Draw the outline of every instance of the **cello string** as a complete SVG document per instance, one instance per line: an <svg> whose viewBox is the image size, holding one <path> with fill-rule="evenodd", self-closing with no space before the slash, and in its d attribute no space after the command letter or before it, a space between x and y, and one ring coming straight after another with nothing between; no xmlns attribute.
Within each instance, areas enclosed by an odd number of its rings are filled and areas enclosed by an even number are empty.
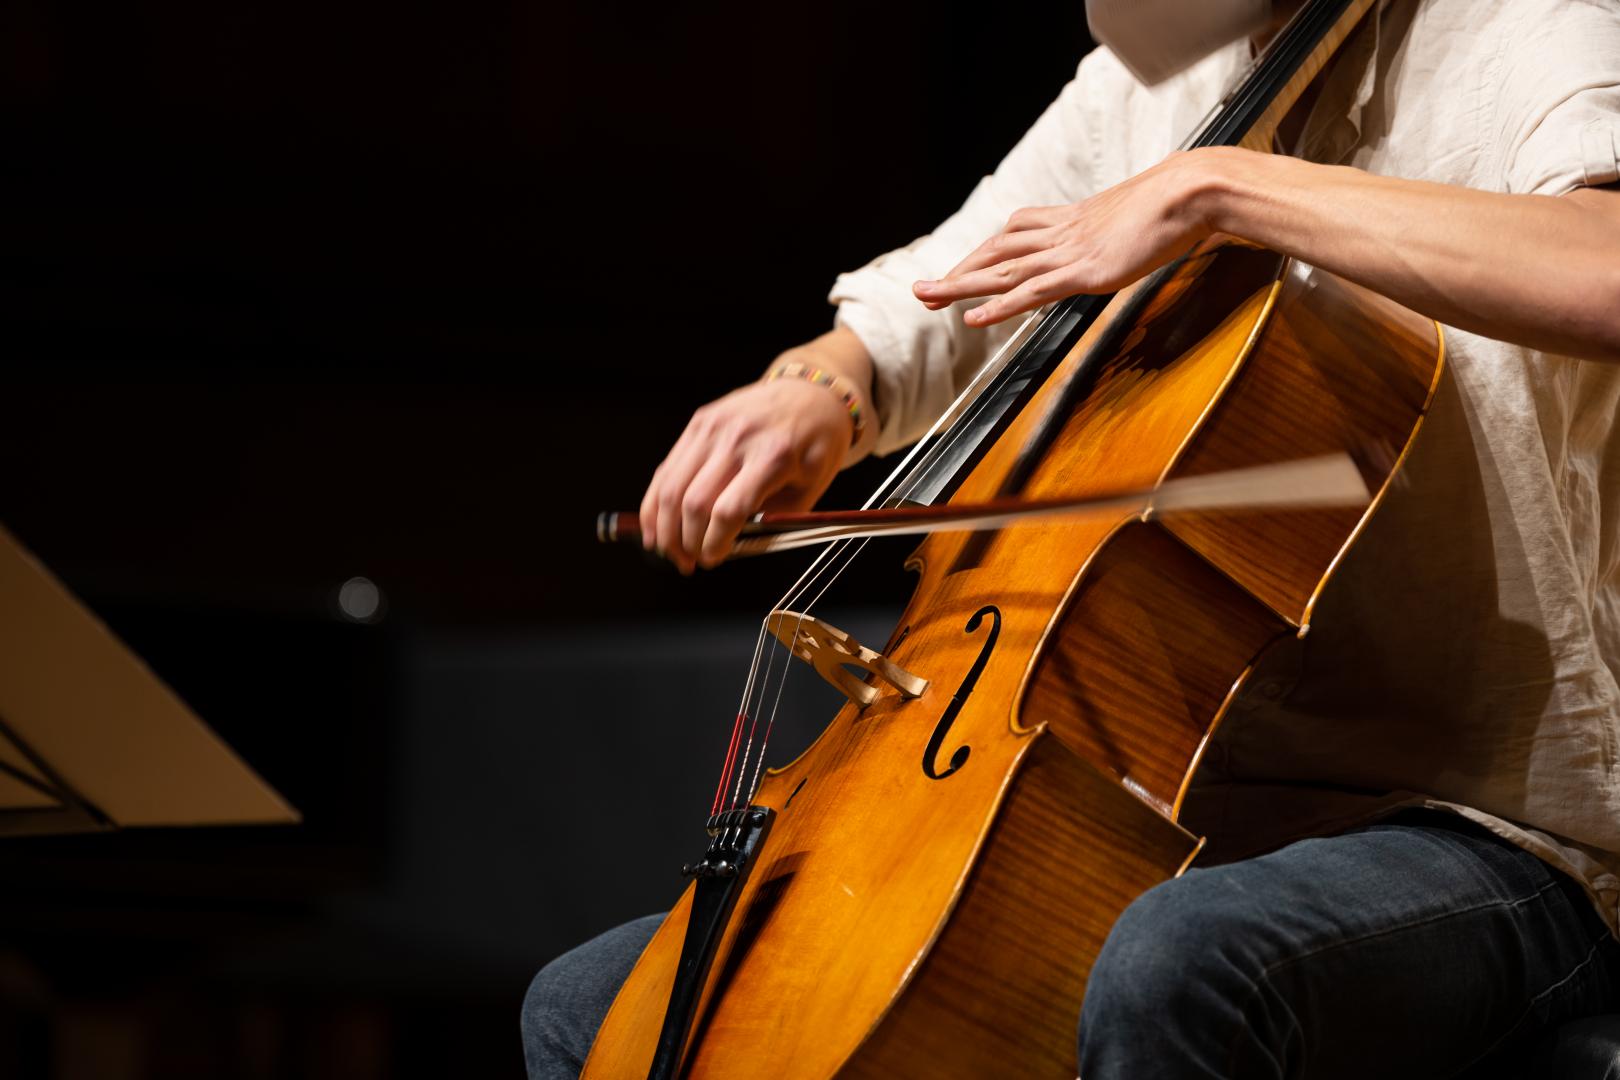
<svg viewBox="0 0 1620 1080"><path fill-rule="evenodd" d="M777 647L786 651L782 672L774 694L774 701L760 744L758 762L763 762L770 732L773 726L778 704L794 657L791 645L782 642L771 632L768 639L773 644L764 679L760 683L759 697L736 775L736 785L730 808L742 806L742 787L744 777L748 775L759 717L763 711L767 698L771 697L769 680ZM827 570L842 559L844 563L830 575L817 594L817 599L835 581L864 543L857 545L854 551L848 551L853 541L841 541L823 550L825 562L816 569L814 574L807 571L772 612L787 610L817 582ZM797 644L805 615L801 611L795 624L790 641ZM769 633L770 615L762 625L762 634ZM756 762L753 771L757 777L758 766ZM750 787L749 798L754 793Z"/></svg>
<svg viewBox="0 0 1620 1080"><path fill-rule="evenodd" d="M761 639L766 649L766 665L763 676L759 681L760 693L759 702L746 711L746 724L748 733L743 748L740 764L735 773L738 791L740 789L742 777L747 774L748 763L758 727L759 717L769 686L777 650L771 646L768 631L769 615L761 627ZM735 790L727 809L737 809L738 805ZM722 782L727 787L731 786L732 774L729 769ZM791 653L785 662L785 666L791 664Z"/></svg>
<svg viewBox="0 0 1620 1080"><path fill-rule="evenodd" d="M760 751L750 780L746 802L751 803L757 790L759 774L766 756L769 739L791 669L791 662L785 666L782 677L778 683L775 697L761 742ZM796 643L805 617L801 613L795 625L793 639ZM739 793L742 779L739 775Z"/></svg>
<svg viewBox="0 0 1620 1080"><path fill-rule="evenodd" d="M881 499L890 504L900 502L920 486L929 467L968 434L976 420L991 403L986 391L994 378L1027 346L1041 339L1049 329L1045 319L1051 306L1030 313L914 446L861 508L870 508ZM792 647L777 643L789 651L775 695L770 695L770 659L764 679L758 682L759 700L737 770L737 786L730 806L742 805L742 776L748 773L751 760L754 779L749 786L748 799L753 798L793 657ZM791 639L796 644L803 619L867 544L865 538L850 552L847 539L828 544L778 603L776 610L791 609L835 563L829 578L802 612ZM755 726L768 695L774 700L760 743L757 761L753 756ZM730 783L729 766L721 787ZM769 615L762 625L762 641L769 621ZM752 669L748 681L755 682Z"/></svg>
<svg viewBox="0 0 1620 1080"><path fill-rule="evenodd" d="M770 681L771 661L767 661L766 679L760 681L757 707L740 760L731 807L743 806L743 780L751 771L756 779L764 759L785 683L794 658L793 645L797 644L809 606L805 605L806 610L798 613L788 644L784 643L772 632L769 638L774 661L774 647L786 651L782 672L772 694ZM820 582L820 586L811 602L812 606L841 575L867 541L845 540L828 545L816 562L783 597L772 614L799 606L798 601ZM767 698L773 702L759 745L758 758L754 756L755 733L758 718L764 711ZM770 620L768 615L763 625L767 634ZM749 786L748 799L752 797L754 786Z"/></svg>
<svg viewBox="0 0 1620 1080"><path fill-rule="evenodd" d="M950 436L965 436L971 424L955 425L962 412L973 411L977 416L985 404L986 393L994 377L1021 354L1028 341L1023 339L1033 324L1035 331L1034 338L1044 337L1050 328L1047 317L1058 308L1049 306L1031 313L1004 345L979 371L948 409L928 430L862 508L868 508L887 493L903 475L900 485L908 491L915 490L921 475L939 459L939 444L934 441L937 432L948 423ZM1202 145L1212 126L1228 113L1238 108L1237 98L1247 89L1260 67L1274 55L1282 55L1286 42L1292 42L1295 27L1304 25L1312 9L1308 7L1301 10L1234 82L1234 88L1230 89L1195 129L1195 135L1182 145ZM812 569L819 575L829 553L835 550L843 551L847 539L829 544L800 579L802 585ZM970 405L964 410L963 401L970 398ZM840 576L845 567L840 567L834 578ZM948 437L944 447L954 445ZM1223 140L1209 139L1210 144Z"/></svg>
<svg viewBox="0 0 1620 1080"><path fill-rule="evenodd" d="M915 490L922 480L920 473L927 463L917 460L921 456L949 449L966 436L972 421L989 405L982 394L990 380L1010 363L1015 353L1047 330L1044 319L1051 309L1050 305L1029 314L1004 344L981 368L941 415L918 440L860 508L869 509L883 499L899 500ZM829 547L818 556L778 603L778 608L785 607L813 583L813 576L820 573L833 548ZM957 424L968 413L965 423Z"/></svg>
<svg viewBox="0 0 1620 1080"><path fill-rule="evenodd" d="M774 651L766 657L767 668L764 679L760 678L760 663L763 651L770 647L768 643L769 615L761 621L754 653L746 680L737 717L734 721L734 733L740 736L742 727L750 716L757 717L758 711L752 700L754 689L759 688L761 706L765 698L765 682L769 677L770 666L774 658ZM847 541L839 541L826 545L779 601L774 610L786 608L797 594L824 571L832 553L847 547ZM733 753L729 750L720 779L718 792L723 793L731 784L735 762ZM752 744L752 728L741 770L746 771L746 755ZM735 808L734 801L727 809Z"/></svg>
<svg viewBox="0 0 1620 1080"><path fill-rule="evenodd" d="M948 449L972 427L971 423L956 423L969 410L977 417L989 403L986 394L993 380L1023 354L1049 336L1057 321L1049 317L1061 310L1062 301L1031 311L1003 344L979 369L950 405L921 437L861 508L866 510L897 486L914 491L922 471L938 459L941 449ZM1300 11L1259 56L1253 57L1243 70L1235 75L1222 97L1196 125L1181 147L1204 144L1205 136L1219 119L1235 108L1237 99L1250 84L1250 78L1274 54L1281 54L1296 25L1306 22L1306 11ZM944 428L948 436L942 444L935 438ZM810 565L814 568L821 566L821 556Z"/></svg>
<svg viewBox="0 0 1620 1080"><path fill-rule="evenodd" d="M748 734L734 772L730 766L722 773L721 789L732 787L732 776L736 777L736 785L727 809L737 809L743 779L748 773L748 767L758 727L759 717L770 694L771 676L775 662L777 641L769 629L770 614L762 621L759 636L761 647L767 650L763 677L755 678L759 660L758 651L745 690L743 715L747 717ZM847 541L828 545L780 600L771 613L786 609L821 577L848 545ZM784 673L791 665L793 657L790 649L784 661ZM758 702L752 701L752 692L758 690Z"/></svg>
<svg viewBox="0 0 1620 1080"><path fill-rule="evenodd" d="M711 817L719 812L725 792L728 786L738 744L744 724L750 696L758 669L761 652L765 646L765 628L763 624L757 636L749 671L733 724L722 772L711 809Z"/></svg>
<svg viewBox="0 0 1620 1080"><path fill-rule="evenodd" d="M990 404L984 393L996 377L1013 362L1026 347L1032 347L1051 330L1046 317L1056 310L1056 305L1048 305L1030 313L1007 340L979 369L950 405L920 437L895 468L860 509L869 509L881 499L897 499L905 497L892 492L903 487L908 494L922 481L919 472L933 463L920 458L937 456L941 450L950 448L967 435L973 420ZM974 415L963 420L970 411Z"/></svg>
<svg viewBox="0 0 1620 1080"><path fill-rule="evenodd" d="M919 488L929 467L964 438L990 403L987 391L993 381L1025 348L1048 333L1047 317L1054 308L1050 305L1030 313L961 391L861 507L866 510L881 500L897 503ZM729 786L735 768L738 784L730 806L736 808L741 792L741 778L749 768L758 716L770 691L769 682L774 660L774 647L767 640L769 615L761 623L759 646L770 649L763 678L759 677L760 650L758 646L745 683L743 706L735 723L739 734L745 716L752 715L740 763L730 753L719 784L722 791ZM866 544L865 538L850 552L850 539L828 543L784 595L774 610L790 609L835 564L839 564L802 614L808 614L811 607L843 573ZM756 779L749 792L750 800L757 787L757 780L784 687L779 684L753 771ZM784 686L793 658L790 646L781 679ZM758 689L758 703L750 708L751 691ZM791 640L797 641L799 624Z"/></svg>
<svg viewBox="0 0 1620 1080"><path fill-rule="evenodd" d="M799 612L789 642L797 644L804 620L827 592L842 576L870 540L863 538L841 540L828 545L817 560L784 596L775 610L786 610L800 606L799 599L809 593L825 574L826 579ZM752 728L742 756L732 806L737 807L751 801L757 789L769 743L794 658L792 644L780 642L773 633L775 644L788 652L777 684L756 757L753 752L754 737ZM920 467L899 481L899 490L891 497L897 500L904 498L923 482ZM765 682L761 683L759 706L762 710L769 690L769 666ZM745 800L742 793L742 778L749 770L751 761L752 775ZM876 492L867 505L876 501ZM951 438L961 438L954 432Z"/></svg>
<svg viewBox="0 0 1620 1080"><path fill-rule="evenodd" d="M791 665L788 666L777 687L776 696L762 738L759 754L754 763L753 774L749 787L747 801L751 802L757 790L769 740L780 705ZM835 583L842 572L842 567L839 572L830 577L800 615L795 627L793 640L797 641L800 629L805 618L824 593ZM869 541L864 537L844 561L844 568L850 565Z"/></svg>

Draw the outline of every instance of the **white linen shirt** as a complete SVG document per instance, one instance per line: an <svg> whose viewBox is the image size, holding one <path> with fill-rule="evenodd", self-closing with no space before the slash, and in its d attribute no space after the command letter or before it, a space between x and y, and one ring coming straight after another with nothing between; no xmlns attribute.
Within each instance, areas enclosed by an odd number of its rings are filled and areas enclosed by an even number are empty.
<svg viewBox="0 0 1620 1080"><path fill-rule="evenodd" d="M1620 431L1620 367L1542 353L1446 327L1448 373L1403 474L1318 602L1305 640L1270 652L1227 719L1182 819L1232 856L1263 849L1294 836L1340 829L1402 805L1428 805L1460 812L1583 881L1611 928L1620 929ZM1611 0L1391 0L1345 43L1303 132L1299 155L1385 174L1499 192L1555 195L1620 181L1620 7ZM1006 158L933 233L838 278L829 297L874 357L880 453L918 438L1017 323L976 331L960 321L967 303L931 313L911 296L914 280L940 277L1021 207L1072 202L1142 171L1177 147L1242 72L1249 46L1240 42L1154 89L1141 86L1104 47L1087 55L1073 79Z"/></svg>

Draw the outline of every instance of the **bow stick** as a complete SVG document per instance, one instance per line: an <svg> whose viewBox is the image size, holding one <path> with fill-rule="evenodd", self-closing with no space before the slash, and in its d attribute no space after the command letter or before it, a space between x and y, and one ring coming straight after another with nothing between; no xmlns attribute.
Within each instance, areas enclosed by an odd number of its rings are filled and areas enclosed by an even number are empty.
<svg viewBox="0 0 1620 1080"><path fill-rule="evenodd" d="M856 510L761 513L747 519L729 555L733 556L764 554L848 538L1004 528L1054 517L1139 509L1145 515L1179 511L1294 509L1366 506L1371 496L1360 471L1348 453L1335 454L1169 480L1153 486L1097 491L1077 495L1031 499L1012 497L973 503L948 503L932 506L901 506ZM604 543L640 541L640 520L635 512L605 512L598 516L597 536Z"/></svg>

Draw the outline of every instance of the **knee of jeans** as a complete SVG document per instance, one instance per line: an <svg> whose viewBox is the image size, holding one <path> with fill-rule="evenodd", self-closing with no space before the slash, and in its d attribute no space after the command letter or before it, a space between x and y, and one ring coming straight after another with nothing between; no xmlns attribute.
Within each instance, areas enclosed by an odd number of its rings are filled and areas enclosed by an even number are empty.
<svg viewBox="0 0 1620 1080"><path fill-rule="evenodd" d="M1543 1036L1535 1054L1533 1075L1567 1077L1571 1080L1617 1080L1620 1076L1620 1015L1605 1015L1565 1022Z"/></svg>
<svg viewBox="0 0 1620 1080"><path fill-rule="evenodd" d="M568 1051L568 1026L566 1022L568 993L565 987L566 979L561 976L561 966L566 957L553 961L541 969L532 979L523 1000L521 1022L523 1043L526 1054L532 1062L536 1052L550 1054Z"/></svg>
<svg viewBox="0 0 1620 1080"><path fill-rule="evenodd" d="M1084 1020L1108 1024L1163 1023L1169 1018L1196 1014L1194 1010L1175 1007L1196 999L1207 1003L1211 995L1237 998L1252 991L1259 976L1258 962L1244 953L1243 944L1254 937L1247 913L1210 895L1210 890L1199 888L1194 876L1168 881L1148 891L1127 907L1110 932L1089 977L1084 1001Z"/></svg>

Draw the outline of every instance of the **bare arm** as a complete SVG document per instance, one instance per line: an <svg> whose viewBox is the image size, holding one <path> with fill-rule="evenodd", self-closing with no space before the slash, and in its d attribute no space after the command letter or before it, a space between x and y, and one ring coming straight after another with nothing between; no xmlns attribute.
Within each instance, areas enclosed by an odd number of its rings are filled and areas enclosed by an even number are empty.
<svg viewBox="0 0 1620 1080"><path fill-rule="evenodd" d="M1499 194L1437 184L1379 177L1354 169L1311 165L1295 159L1239 153L1209 198L1215 228L1284 252L1367 286L1437 320L1480 335L1548 351L1594 359L1620 360L1620 191L1580 189L1562 197Z"/></svg>
<svg viewBox="0 0 1620 1080"><path fill-rule="evenodd" d="M1077 204L1025 210L939 282L918 282L916 295L931 307L973 296L995 297L968 315L970 325L988 325L1067 294L1110 291L1133 281L1211 234L1225 233L1277 250L1365 285L1441 322L1493 338L1583 358L1620 360L1620 191L1583 189L1562 197L1510 195L1377 176L1355 169L1312 164L1285 157L1221 148L1178 154L1140 175Z"/></svg>

